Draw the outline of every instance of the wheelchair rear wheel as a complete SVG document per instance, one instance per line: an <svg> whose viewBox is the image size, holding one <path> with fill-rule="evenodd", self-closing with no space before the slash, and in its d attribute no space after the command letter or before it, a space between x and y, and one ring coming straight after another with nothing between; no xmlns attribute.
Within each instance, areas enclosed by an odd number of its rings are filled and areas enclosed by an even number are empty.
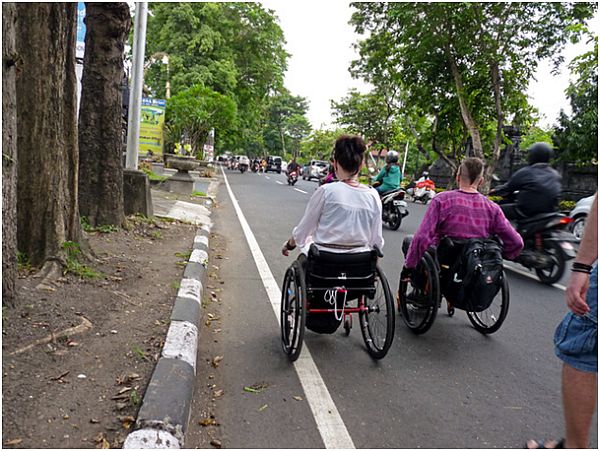
<svg viewBox="0 0 600 451"><path fill-rule="evenodd" d="M295 262L287 269L283 282L280 318L282 343L284 352L288 355L291 361L295 361L299 356L302 348L306 316L306 291L303 271L297 261Z"/></svg>
<svg viewBox="0 0 600 451"><path fill-rule="evenodd" d="M399 288L399 305L402 316L405 323L414 334L422 334L428 331L435 321L441 296L439 282L439 275L435 261L429 253L425 253L421 261L416 269L416 274L413 280L409 281L400 281ZM413 285L415 278L420 286Z"/></svg>
<svg viewBox="0 0 600 451"><path fill-rule="evenodd" d="M508 283L506 278L504 275L502 286L498 293L488 308L480 312L467 312L468 318L476 330L483 334L490 334L496 332L502 325L508 313L510 297Z"/></svg>
<svg viewBox="0 0 600 451"><path fill-rule="evenodd" d="M367 296L363 296L362 298L367 310L359 313L360 322L362 335L368 352L371 357L375 359L381 359L386 355L393 340L395 328L395 317L393 296L386 278L381 269L377 265L376 269L375 286L375 293L373 297Z"/></svg>

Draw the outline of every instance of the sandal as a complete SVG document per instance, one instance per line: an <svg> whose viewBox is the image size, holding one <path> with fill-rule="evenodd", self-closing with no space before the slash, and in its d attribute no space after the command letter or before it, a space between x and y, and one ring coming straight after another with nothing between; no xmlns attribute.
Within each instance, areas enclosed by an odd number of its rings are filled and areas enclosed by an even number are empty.
<svg viewBox="0 0 600 451"><path fill-rule="evenodd" d="M565 444L565 439L563 438L558 441L552 440L548 441L544 440L531 440L533 443L534 441L537 446L532 448L527 445L529 445L529 441L525 444L525 449L563 449ZM551 445L552 444L555 443L555 445L553 446L545 446L547 445Z"/></svg>

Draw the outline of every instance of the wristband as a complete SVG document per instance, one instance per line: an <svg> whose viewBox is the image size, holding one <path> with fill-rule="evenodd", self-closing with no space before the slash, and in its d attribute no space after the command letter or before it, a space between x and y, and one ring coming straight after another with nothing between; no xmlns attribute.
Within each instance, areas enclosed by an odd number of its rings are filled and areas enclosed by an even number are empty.
<svg viewBox="0 0 600 451"><path fill-rule="evenodd" d="M592 270L593 266L578 262L574 262L572 265L572 269L570 269L574 272L580 272L590 274Z"/></svg>

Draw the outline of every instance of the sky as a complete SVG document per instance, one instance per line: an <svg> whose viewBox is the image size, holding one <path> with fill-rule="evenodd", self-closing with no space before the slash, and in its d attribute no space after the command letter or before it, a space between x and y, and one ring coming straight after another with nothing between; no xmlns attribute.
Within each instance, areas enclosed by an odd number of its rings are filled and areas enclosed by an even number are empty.
<svg viewBox="0 0 600 451"><path fill-rule="evenodd" d="M305 97L309 100L308 117L314 129L331 125L330 99L338 100L345 96L350 88L356 88L361 92L369 92L369 86L363 82L352 78L348 71L350 62L358 56L351 46L360 38L349 24L351 13L349 2L340 0L260 0L265 8L274 10L287 41L286 50L292 55L288 62L285 84L293 95ZM531 83L528 90L532 103L541 113L540 125L547 128L556 122L560 109L570 112L569 103L564 93L569 81L569 71L564 64L560 73L556 77L550 73L551 66L549 62L541 62L537 71L536 80ZM568 45L563 53L567 62L586 50L584 42L576 45ZM598 16L594 20L597 30Z"/></svg>

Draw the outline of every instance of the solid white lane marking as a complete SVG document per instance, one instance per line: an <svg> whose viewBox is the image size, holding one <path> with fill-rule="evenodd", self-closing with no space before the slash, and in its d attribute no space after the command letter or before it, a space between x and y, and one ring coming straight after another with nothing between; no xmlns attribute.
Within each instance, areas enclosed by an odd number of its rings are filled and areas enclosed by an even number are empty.
<svg viewBox="0 0 600 451"><path fill-rule="evenodd" d="M354 444L326 386L312 358L308 347L305 342L300 358L294 364L296 370L323 441L325 448L346 449L355 449ZM279 324L280 318L281 292L277 283L230 186L225 172L222 171L229 195L245 235L274 312Z"/></svg>
<svg viewBox="0 0 600 451"><path fill-rule="evenodd" d="M266 175L265 176L266 179L270 179L270 177Z"/></svg>
<svg viewBox="0 0 600 451"><path fill-rule="evenodd" d="M539 279L534 274L530 273L525 270L505 263L504 266L505 268L522 275L531 279L539 282ZM561 290L566 291L566 287L563 285L557 283L550 285Z"/></svg>
<svg viewBox="0 0 600 451"><path fill-rule="evenodd" d="M280 181L277 181L275 182L281 185L285 184L284 183Z"/></svg>
<svg viewBox="0 0 600 451"><path fill-rule="evenodd" d="M302 193L307 194L307 192L297 188L294 188L295 190Z"/></svg>

